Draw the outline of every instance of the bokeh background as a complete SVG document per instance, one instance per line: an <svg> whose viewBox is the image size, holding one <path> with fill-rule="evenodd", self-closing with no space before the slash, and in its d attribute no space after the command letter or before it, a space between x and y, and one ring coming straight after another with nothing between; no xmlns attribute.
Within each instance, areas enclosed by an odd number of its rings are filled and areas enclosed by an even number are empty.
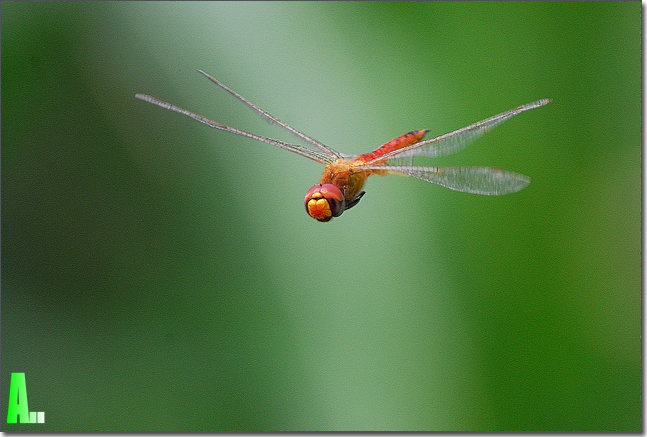
<svg viewBox="0 0 647 437"><path fill-rule="evenodd" d="M641 429L641 6L640 2L190 3L2 3L2 404L6 403L10 372L26 372L30 411L45 411L45 425L6 425L6 407L2 407L4 430L252 430L637 430ZM150 93L232 126L284 140L296 141L197 74L202 68L282 120L345 153L363 153L411 129L429 128L435 136L542 97L554 102L508 121L459 154L428 162L432 165L491 165L530 175L533 183L520 193L501 197L474 196L396 176L371 178L360 206L325 225L308 218L302 205L304 193L319 178L322 167L298 156L213 129L133 98L136 92Z"/></svg>

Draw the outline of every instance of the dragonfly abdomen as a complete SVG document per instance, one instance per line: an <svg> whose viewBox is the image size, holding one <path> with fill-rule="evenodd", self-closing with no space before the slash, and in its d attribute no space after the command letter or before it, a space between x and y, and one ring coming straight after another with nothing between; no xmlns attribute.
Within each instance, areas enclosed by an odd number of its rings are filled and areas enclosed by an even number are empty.
<svg viewBox="0 0 647 437"><path fill-rule="evenodd" d="M359 156L354 160L367 162L373 160L390 152L419 142L425 135L429 131L426 129L421 130L414 130L395 138L384 144L372 152Z"/></svg>

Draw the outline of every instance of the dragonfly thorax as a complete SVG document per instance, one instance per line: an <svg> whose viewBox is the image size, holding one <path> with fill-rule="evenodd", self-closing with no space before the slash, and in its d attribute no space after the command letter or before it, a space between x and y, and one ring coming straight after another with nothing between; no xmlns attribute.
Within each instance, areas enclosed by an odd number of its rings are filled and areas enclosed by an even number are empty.
<svg viewBox="0 0 647 437"><path fill-rule="evenodd" d="M358 171L356 167L360 162L351 161L340 159L326 166L320 179L320 184L331 184L336 186L343 194L347 204L353 201L360 193L365 183L367 178L372 173L365 171ZM346 209L350 207L348 205Z"/></svg>

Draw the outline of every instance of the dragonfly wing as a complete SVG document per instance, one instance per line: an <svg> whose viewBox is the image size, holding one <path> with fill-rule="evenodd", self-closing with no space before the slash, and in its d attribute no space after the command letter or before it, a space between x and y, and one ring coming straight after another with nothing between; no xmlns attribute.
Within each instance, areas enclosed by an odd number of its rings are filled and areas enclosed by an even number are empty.
<svg viewBox="0 0 647 437"><path fill-rule="evenodd" d="M397 158L406 158L416 156L425 156L434 157L447 155L455 153L463 149L473 141L481 136L488 131L512 117L528 110L544 106L552 101L549 99L543 99L538 101L521 106L478 122L471 125L432 139L422 141L388 153L376 159L371 160L366 164L372 164L379 161L384 161Z"/></svg>
<svg viewBox="0 0 647 437"><path fill-rule="evenodd" d="M457 191L485 195L501 195L515 192L521 190L529 184L530 180L527 176L503 170L486 167L448 167L444 168L413 166L379 166L363 165L355 168L369 170L384 170L394 174L402 174L445 187Z"/></svg>
<svg viewBox="0 0 647 437"><path fill-rule="evenodd" d="M335 150L311 137L293 128L287 124L281 121L232 90L207 73L199 69L198 72L227 92L238 99L259 114L268 120L282 127L308 143L318 148L323 152L337 159L341 157L341 154Z"/></svg>
<svg viewBox="0 0 647 437"><path fill-rule="evenodd" d="M135 97L141 100L184 115L210 127L253 139L300 155L320 163L325 164L333 162L333 159L327 154L298 145L292 144L258 135L225 125L212 120L200 115L179 107L155 97L143 94L136 94Z"/></svg>

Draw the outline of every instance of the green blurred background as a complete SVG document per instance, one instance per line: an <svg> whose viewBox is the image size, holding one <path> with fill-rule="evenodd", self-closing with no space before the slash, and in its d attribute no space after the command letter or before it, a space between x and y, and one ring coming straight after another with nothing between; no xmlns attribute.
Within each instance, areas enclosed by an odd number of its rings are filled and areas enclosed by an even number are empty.
<svg viewBox="0 0 647 437"><path fill-rule="evenodd" d="M195 3L2 3L2 424L4 430L257 430L641 430L641 6L640 2ZM345 153L363 153L411 129L428 128L436 136L538 98L554 98L553 104L515 117L458 155L430 161L434 165L491 165L530 175L533 183L520 193L501 197L474 196L395 176L369 179L361 205L329 223L318 223L304 214L304 192L319 179L322 167L299 156L212 129L133 98L136 92L152 94L232 126L289 141L296 141L197 74L202 68L282 120ZM10 372L26 372L30 411L45 411L45 425L5 424Z"/></svg>

